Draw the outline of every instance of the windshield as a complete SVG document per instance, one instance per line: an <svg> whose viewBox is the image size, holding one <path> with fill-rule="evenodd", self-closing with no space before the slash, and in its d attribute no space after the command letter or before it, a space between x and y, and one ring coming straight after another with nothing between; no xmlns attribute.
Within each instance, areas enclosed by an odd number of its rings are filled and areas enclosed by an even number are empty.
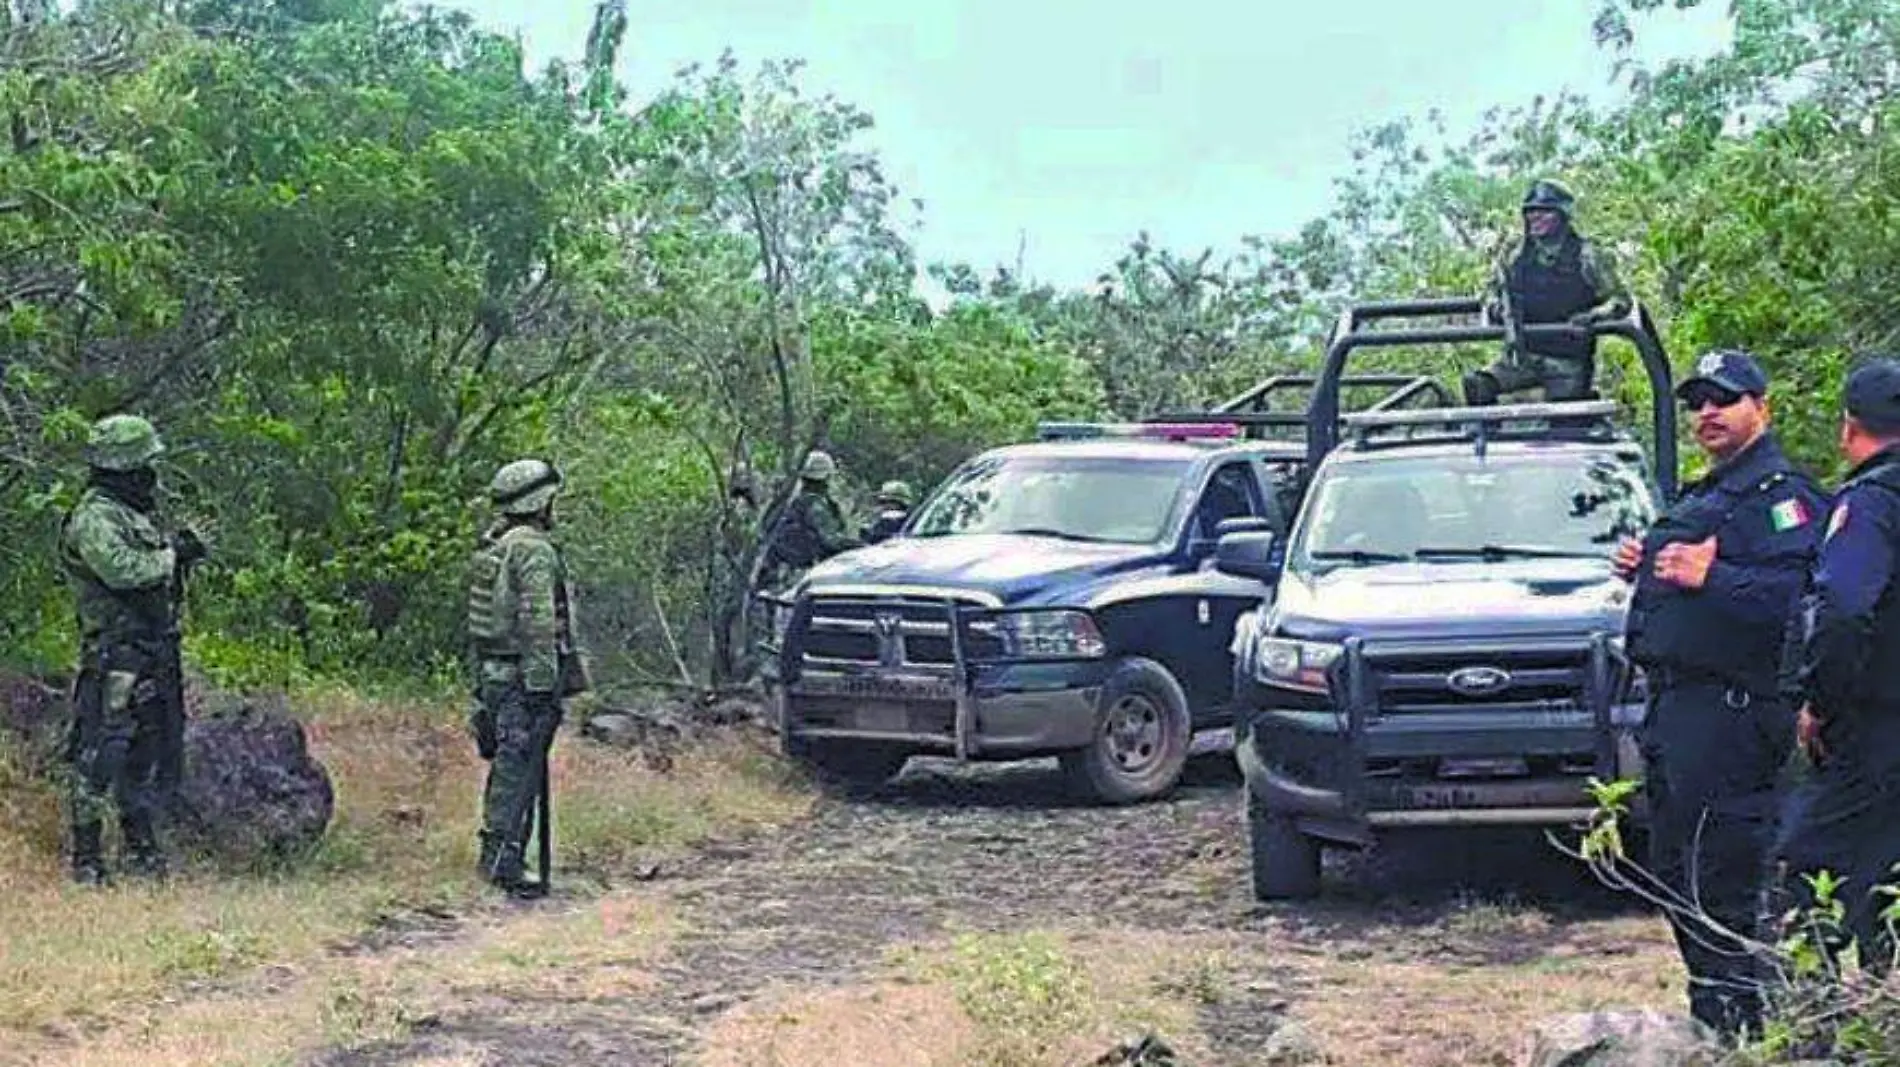
<svg viewBox="0 0 1900 1067"><path fill-rule="evenodd" d="M1495 560L1552 557L1607 558L1622 537L1639 535L1653 517L1653 500L1636 463L1604 454L1478 455L1401 458L1336 466L1317 485L1291 555L1294 566L1302 569L1401 561Z"/></svg>
<svg viewBox="0 0 1900 1067"><path fill-rule="evenodd" d="M1029 533L1075 540L1146 544L1159 540L1168 528L1188 464L1186 460L1063 457L996 457L980 458L952 476L917 517L908 536L925 537L959 534Z"/></svg>

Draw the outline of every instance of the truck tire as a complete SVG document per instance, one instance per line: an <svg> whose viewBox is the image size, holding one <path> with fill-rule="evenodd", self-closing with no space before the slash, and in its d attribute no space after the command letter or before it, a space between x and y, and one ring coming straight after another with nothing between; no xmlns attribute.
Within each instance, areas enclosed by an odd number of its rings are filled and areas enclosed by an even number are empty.
<svg viewBox="0 0 1900 1067"><path fill-rule="evenodd" d="M1149 658L1129 657L1120 662L1106 680L1099 696L1095 736L1090 746L1061 754L1060 763L1076 787L1097 800L1113 804L1127 804L1163 796L1175 787L1185 766L1192 737L1191 721L1186 696L1179 683L1165 667Z"/></svg>
<svg viewBox="0 0 1900 1067"><path fill-rule="evenodd" d="M1254 896L1258 900L1308 899L1319 895L1322 851L1318 840L1299 831L1292 818L1268 811L1248 792L1246 801Z"/></svg>

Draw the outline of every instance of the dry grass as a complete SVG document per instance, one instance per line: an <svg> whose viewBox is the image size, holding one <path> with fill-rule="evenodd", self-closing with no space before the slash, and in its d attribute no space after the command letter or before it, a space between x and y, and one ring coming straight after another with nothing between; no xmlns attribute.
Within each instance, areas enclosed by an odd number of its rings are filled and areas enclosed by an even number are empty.
<svg viewBox="0 0 1900 1067"><path fill-rule="evenodd" d="M191 869L162 887L127 885L96 893L69 888L63 877L58 797L0 758L0 957L0 1048L19 1047L34 1034L68 1041L87 1034L110 1034L106 1043L145 1047L153 1056L83 1062L256 1062L250 1044L273 1045L266 1010L259 1025L230 1026L222 994L271 973L270 964L292 968L294 993L264 987L272 1003L303 1025L315 1019L332 1031L371 1034L402 1024L405 1003L366 961L341 969L335 951L390 917L421 907L460 912L476 905L483 892L472 871L480 787L485 768L460 728L460 707L418 703L376 703L333 691L300 701L313 750L329 769L337 791L337 812L324 844L302 868L269 876L238 876ZM630 858L680 846L713 834L778 824L801 813L808 802L765 760L735 745L693 754L665 775L653 774L635 757L578 743L567 729L552 755L558 858L563 868L603 874ZM560 928L499 933L472 942L470 954L455 957L466 974L433 976L437 983L478 988L494 974L535 982L555 969L609 985L629 981L622 965L649 936L656 917L643 907L610 895L600 906L548 921ZM170 1034L177 1056L158 1046L155 1019L204 1013L208 1026ZM195 996L190 1010L160 1003L184 993Z"/></svg>
<svg viewBox="0 0 1900 1067"><path fill-rule="evenodd" d="M1646 918L1615 919L1573 924L1559 937L1538 937L1523 952L1507 953L1509 938L1548 933L1547 919L1534 911L1517 911L1503 919L1494 911L1449 918L1438 931L1368 930L1357 944L1377 949L1349 953L1351 960L1319 955L1302 960L1308 990L1295 998L1291 1012L1315 1038L1330 1064L1363 1066L1468 1067L1518 1064L1536 1023L1549 1016L1578 1011L1681 1008L1682 975L1661 922ZM1522 961L1501 961L1500 955L1517 955Z"/></svg>
<svg viewBox="0 0 1900 1067"><path fill-rule="evenodd" d="M937 1064L972 1063L971 1053L979 1044L979 1032L947 986L884 983L816 991L788 990L768 995L720 1019L708 1032L701 1067L835 1067L849 1064L864 1067L922 1067Z"/></svg>
<svg viewBox="0 0 1900 1067"><path fill-rule="evenodd" d="M1212 939L1184 935L1168 936L1130 931L1031 931L959 935L947 944L911 947L897 954L897 963L910 979L948 992L969 1035L956 1047L935 1049L931 1057L911 1062L949 1067L1054 1067L1091 1062L1118 1042L1148 1031L1162 1036L1188 1062L1207 1062L1209 1050L1196 1024L1196 1012L1219 982L1219 954Z"/></svg>
<svg viewBox="0 0 1900 1067"><path fill-rule="evenodd" d="M449 1013L467 1013L492 1004L499 1010L521 997L542 996L566 1005L611 1000L652 987L645 967L666 948L673 924L655 903L627 893L611 893L576 909L535 911L446 945L396 948L372 954L331 954L268 970L253 980L173 1004L81 1040L34 1043L15 1050L24 1061L55 1067L104 1067L112 1065L282 1064L315 1047L352 1048L407 1036ZM487 1063L479 1049L438 1063Z"/></svg>

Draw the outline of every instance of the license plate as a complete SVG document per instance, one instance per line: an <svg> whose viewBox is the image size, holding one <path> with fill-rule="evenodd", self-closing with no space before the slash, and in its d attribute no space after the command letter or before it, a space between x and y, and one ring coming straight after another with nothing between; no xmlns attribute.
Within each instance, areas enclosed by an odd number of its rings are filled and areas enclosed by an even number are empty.
<svg viewBox="0 0 1900 1067"><path fill-rule="evenodd" d="M860 706L856 711L855 716L859 729L881 732L905 732L908 727L908 714L906 706L900 703L874 702Z"/></svg>
<svg viewBox="0 0 1900 1067"><path fill-rule="evenodd" d="M1479 795L1473 790L1464 787L1420 785L1409 788L1405 793L1411 807L1429 809L1462 807L1474 804Z"/></svg>
<svg viewBox="0 0 1900 1067"><path fill-rule="evenodd" d="M948 680L904 675L829 675L808 672L799 679L794 688L799 694L840 696L870 699L900 700L951 701L956 698L956 689Z"/></svg>

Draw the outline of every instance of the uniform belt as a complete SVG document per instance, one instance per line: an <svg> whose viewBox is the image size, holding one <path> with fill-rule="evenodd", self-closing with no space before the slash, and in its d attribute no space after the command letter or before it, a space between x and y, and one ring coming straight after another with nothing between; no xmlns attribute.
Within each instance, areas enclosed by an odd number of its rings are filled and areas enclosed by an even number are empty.
<svg viewBox="0 0 1900 1067"><path fill-rule="evenodd" d="M1679 688L1695 686L1718 686L1745 689L1749 687L1707 669L1660 666L1646 672L1647 678L1660 688Z"/></svg>

